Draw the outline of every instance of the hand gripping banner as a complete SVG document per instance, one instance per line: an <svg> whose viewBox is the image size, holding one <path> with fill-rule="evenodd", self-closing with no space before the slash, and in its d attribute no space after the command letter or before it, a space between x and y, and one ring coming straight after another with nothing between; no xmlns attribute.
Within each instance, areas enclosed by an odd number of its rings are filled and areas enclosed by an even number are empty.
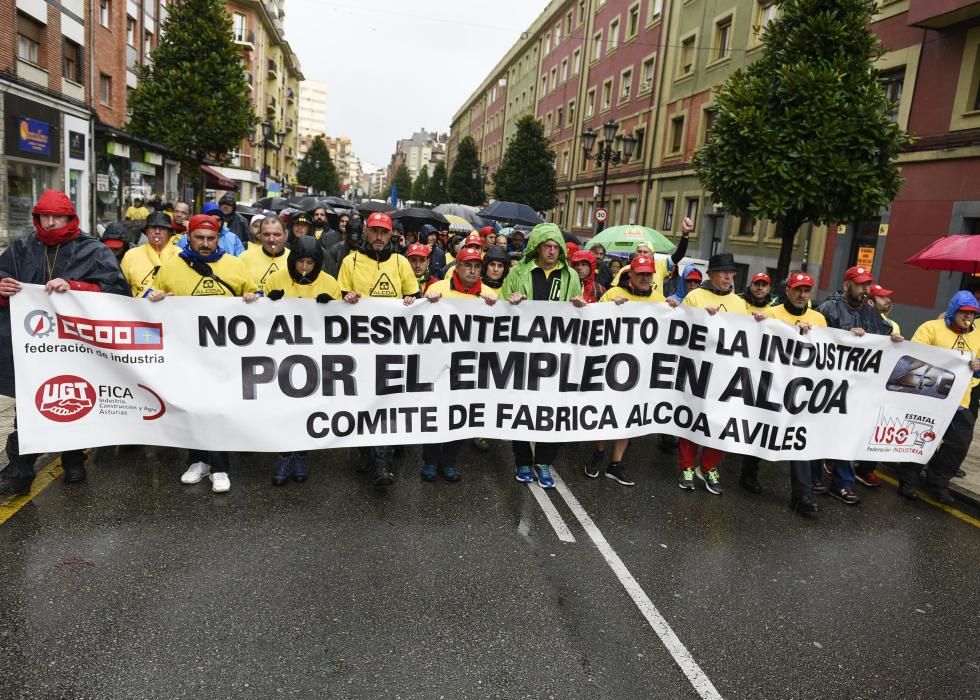
<svg viewBox="0 0 980 700"><path fill-rule="evenodd" d="M936 448L970 382L969 356L925 345L817 328L805 335L786 323L653 303L597 304L578 310L571 303L529 302L489 306L478 300L420 300L408 308L393 300L363 300L355 305L287 299L246 304L240 299L170 297L158 303L84 291L50 295L30 284L11 299L11 326L16 374L17 411L22 451L33 453L125 443L239 451L290 451L365 445L433 443L476 436L548 442L592 441L664 433L685 437L700 444L772 460L825 459L926 462Z"/></svg>

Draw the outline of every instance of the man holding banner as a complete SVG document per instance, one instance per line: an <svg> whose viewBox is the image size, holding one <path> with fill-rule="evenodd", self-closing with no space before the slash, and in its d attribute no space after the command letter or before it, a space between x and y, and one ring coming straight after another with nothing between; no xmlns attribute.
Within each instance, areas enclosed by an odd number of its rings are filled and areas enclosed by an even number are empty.
<svg viewBox="0 0 980 700"><path fill-rule="evenodd" d="M34 233L15 240L0 258L0 393L13 397L15 393L9 302L10 298L20 292L23 284L40 284L49 294L73 291L102 292L130 296L130 288L111 251L94 238L81 232L80 223L73 205L65 193L46 189L33 209ZM35 475L34 466L37 454L20 454L18 433L16 427L8 437L6 448L9 464L0 479L0 497L28 494ZM61 453L66 483L80 482L86 480L85 453L80 448ZM66 411L78 397L50 397L52 402L63 403ZM35 330L36 334L52 332L39 326ZM58 410L59 406L54 404L52 410Z"/></svg>
<svg viewBox="0 0 980 700"><path fill-rule="evenodd" d="M218 218L203 214L192 216L188 224L188 246L177 255L164 262L156 279L155 288L146 297L152 302L160 302L168 296L241 296L246 303L254 302L258 298L256 285L243 262L219 247L222 225ZM186 470L180 478L183 484L196 484L209 475L214 493L224 493L230 491L230 481L228 476L229 452L220 451L188 450Z"/></svg>
<svg viewBox="0 0 980 700"><path fill-rule="evenodd" d="M567 264L567 252L560 227L552 223L542 223L533 228L521 261L511 269L500 291L500 297L515 305L525 300L548 301L571 301L578 306L586 306L578 274ZM530 442L514 440L512 444L516 465L515 479L523 483L530 483L537 479L542 488L554 488L555 483L550 470L560 447L559 443L537 442L533 453Z"/></svg>

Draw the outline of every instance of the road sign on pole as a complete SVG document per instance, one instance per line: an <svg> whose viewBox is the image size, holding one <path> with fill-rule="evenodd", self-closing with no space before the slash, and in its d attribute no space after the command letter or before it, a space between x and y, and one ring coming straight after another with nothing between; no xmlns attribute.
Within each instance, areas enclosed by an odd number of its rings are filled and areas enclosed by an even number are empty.
<svg viewBox="0 0 980 700"><path fill-rule="evenodd" d="M594 214L594 218L597 223L604 223L608 217L608 213L607 209L603 208L597 208Z"/></svg>

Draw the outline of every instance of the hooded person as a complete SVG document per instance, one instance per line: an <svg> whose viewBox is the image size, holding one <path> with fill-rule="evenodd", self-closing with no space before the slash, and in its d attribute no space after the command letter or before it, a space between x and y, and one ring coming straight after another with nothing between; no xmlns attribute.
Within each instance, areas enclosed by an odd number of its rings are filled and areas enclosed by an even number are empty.
<svg viewBox="0 0 980 700"><path fill-rule="evenodd" d="M363 242L363 222L359 214L354 212L346 225L346 231L340 241L325 249L324 260L324 270L335 277L339 276L339 271L342 261L352 252L360 248Z"/></svg>
<svg viewBox="0 0 980 700"><path fill-rule="evenodd" d="M311 216L304 211L296 211L289 216L287 227L288 240L286 246L291 249L297 240L303 237L309 236L315 240L317 240L313 234L313 222Z"/></svg>
<svg viewBox="0 0 980 700"><path fill-rule="evenodd" d="M130 242L128 229L120 223L116 222L111 222L105 229L102 234L101 239L103 245L110 249L117 260L121 262L122 258L133 247ZM147 221L155 215L160 215L162 212L151 212L150 216Z"/></svg>
<svg viewBox="0 0 980 700"><path fill-rule="evenodd" d="M233 193L227 192L219 198L218 203L220 211L220 217L224 226L239 238L244 247L250 242L250 236L249 225L245 218L237 213L237 202Z"/></svg>
<svg viewBox="0 0 980 700"><path fill-rule="evenodd" d="M950 479L957 474L972 444L975 419L970 410L971 391L980 381L980 361L976 358L980 350L980 330L975 325L975 319L980 310L980 304L972 292L964 290L956 293L950 300L945 314L942 318L928 321L919 326L913 335L912 342L958 351L965 362L969 362L973 377L957 408L953 418L943 435L941 443L927 464L927 485L941 503L951 505L954 501L948 490ZM913 463L895 463L900 481L899 494L911 500L917 498L916 490L920 476L921 465ZM913 386L918 386L919 377L912 375Z"/></svg>
<svg viewBox="0 0 980 700"><path fill-rule="evenodd" d="M0 384L0 394L15 398L15 389L9 299L21 290L23 284L43 285L47 293L61 293L69 291L102 292L131 297L130 288L112 252L97 239L82 232L74 206L64 192L45 190L32 211L34 231L28 235L14 239L0 257ZM10 465L0 474L0 497L28 494L34 478L34 465L37 455L21 454L16 427L8 436L6 447ZM80 482L86 479L85 456L83 450L71 450L61 454L66 483Z"/></svg>
<svg viewBox="0 0 980 700"><path fill-rule="evenodd" d="M595 254L588 250L577 250L570 255L571 264L578 274L582 287L582 295L588 303L597 303L607 291L605 287L598 282L596 275L597 262Z"/></svg>
<svg viewBox="0 0 980 700"><path fill-rule="evenodd" d="M217 219L221 224L221 230L219 236L219 246L225 252L233 256L239 256L245 252L245 247L241 239L227 228L224 224L221 217L221 210L219 206L213 202L206 202L201 209L201 214L211 216ZM175 244L185 251L188 247L188 239L186 231L177 241Z"/></svg>
<svg viewBox="0 0 980 700"><path fill-rule="evenodd" d="M497 290L501 289L508 273L510 268L507 252L495 245L483 258L481 279L484 286Z"/></svg>
<svg viewBox="0 0 980 700"><path fill-rule="evenodd" d="M154 211L147 219L143 231L147 242L128 251L122 259L121 268L129 284L134 297L140 298L151 289L162 262L177 254L179 249L172 244L174 225L166 214Z"/></svg>
<svg viewBox="0 0 980 700"><path fill-rule="evenodd" d="M703 283L703 276L701 272L693 262L684 267L681 273L679 281L673 293L667 297L668 301L682 302L686 295L691 291L698 288Z"/></svg>
<svg viewBox="0 0 980 700"><path fill-rule="evenodd" d="M446 274L447 263L446 252L439 244L439 232L437 228L429 224L424 224L419 237L420 242L430 245L431 252L429 259L429 271L431 276L441 280ZM429 242L434 240L434 244Z"/></svg>

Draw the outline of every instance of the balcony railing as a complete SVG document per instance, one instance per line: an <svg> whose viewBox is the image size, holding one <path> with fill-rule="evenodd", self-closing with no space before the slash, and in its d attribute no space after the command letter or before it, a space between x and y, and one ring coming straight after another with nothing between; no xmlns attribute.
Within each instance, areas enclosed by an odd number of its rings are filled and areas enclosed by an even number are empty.
<svg viewBox="0 0 980 700"><path fill-rule="evenodd" d="M235 43L241 46L245 51L253 51L255 47L255 36L253 31L243 32L245 31L236 31L234 38Z"/></svg>
<svg viewBox="0 0 980 700"><path fill-rule="evenodd" d="M273 59L268 59L268 72L269 76L273 78L277 78L278 72L278 68L276 63Z"/></svg>

